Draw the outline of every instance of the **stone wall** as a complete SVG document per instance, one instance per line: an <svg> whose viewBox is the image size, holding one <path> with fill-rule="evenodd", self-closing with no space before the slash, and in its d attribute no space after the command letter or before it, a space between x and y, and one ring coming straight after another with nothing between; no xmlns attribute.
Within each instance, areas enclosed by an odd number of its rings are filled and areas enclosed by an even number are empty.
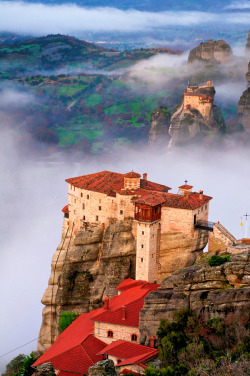
<svg viewBox="0 0 250 376"><path fill-rule="evenodd" d="M236 242L236 239L225 229L227 231L223 231L224 227L222 226L218 226L218 224L214 224L213 227L213 231L209 233L209 242L208 251L211 252L218 252L225 251L228 245L234 241L235 240Z"/></svg>
<svg viewBox="0 0 250 376"><path fill-rule="evenodd" d="M160 224L158 220L157 222L153 223L145 223L137 222L137 244L136 267L136 280L145 280L151 283L157 280L157 272L158 268L157 261L157 247L159 234Z"/></svg>
<svg viewBox="0 0 250 376"><path fill-rule="evenodd" d="M95 322L94 325L94 331L95 337L99 338L99 339L108 344L109 344L114 341L121 339L122 340L131 341L131 338L132 334L138 335L137 336L137 341L132 341L135 343L139 343L140 336L139 329L135 327L125 326L107 323L99 322ZM113 333L113 337L108 337L108 331L112 331Z"/></svg>

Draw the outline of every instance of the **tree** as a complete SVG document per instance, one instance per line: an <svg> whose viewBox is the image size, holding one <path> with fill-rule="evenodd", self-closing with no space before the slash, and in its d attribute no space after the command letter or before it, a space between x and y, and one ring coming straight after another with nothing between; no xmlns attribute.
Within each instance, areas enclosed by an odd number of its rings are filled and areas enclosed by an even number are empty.
<svg viewBox="0 0 250 376"><path fill-rule="evenodd" d="M62 312L59 321L59 329L61 333L77 318L79 317L79 314L74 313L76 312L72 312L68 311L70 312Z"/></svg>
<svg viewBox="0 0 250 376"><path fill-rule="evenodd" d="M18 373L20 369L23 365L23 362L26 356L25 354L20 354L13 359L6 365L6 369L5 373L2 374L2 376L9 376L13 374Z"/></svg>

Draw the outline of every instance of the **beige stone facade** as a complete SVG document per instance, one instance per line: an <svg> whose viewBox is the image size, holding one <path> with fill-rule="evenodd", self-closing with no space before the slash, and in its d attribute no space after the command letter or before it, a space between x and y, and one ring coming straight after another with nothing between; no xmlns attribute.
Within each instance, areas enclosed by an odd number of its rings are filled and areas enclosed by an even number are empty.
<svg viewBox="0 0 250 376"><path fill-rule="evenodd" d="M111 223L124 221L128 219L133 220L132 233L136 240L137 247L136 264L136 279L146 280L150 282L160 282L163 276L171 274L176 268L176 263L172 262L172 248L166 244L166 238L169 245L169 235L179 235L174 239L179 239L180 248L183 244L183 236L187 243L187 254L185 258L184 266L194 262L196 257L196 251L200 252L206 245L208 237L194 226L197 221L207 221L208 219L210 197L204 196L202 190L200 194L192 192L192 186L180 186L178 194L168 194L169 187L163 186L156 183L148 182L146 173L141 180L139 174L133 172L123 175L105 171L94 175L98 178L93 183L98 185L93 189L89 188L88 177L92 179L92 175L86 175L86 182L81 182L83 177L68 179L68 222L70 234L74 223L73 236L74 238L81 228L81 232L90 226L100 226L103 232ZM104 173L110 188L106 189L103 177ZM199 97L189 97L199 104ZM120 179L118 188L115 179ZM74 179L79 179L80 183L76 184ZM66 228L65 222L63 231L65 234ZM174 269L169 269L168 265L172 265ZM99 177L103 179L99 185ZM148 187L144 188L147 183Z"/></svg>
<svg viewBox="0 0 250 376"><path fill-rule="evenodd" d="M161 226L159 219L158 221L152 223L140 222L137 223L137 244L136 267L136 280L145 280L152 283L157 281L157 275L159 259L159 246Z"/></svg>
<svg viewBox="0 0 250 376"><path fill-rule="evenodd" d="M206 86L202 86L196 87L192 86L187 88L186 92L184 94L184 113L188 113L191 109L195 109L199 111L202 115L205 120L210 120L212 114L213 98L207 95L203 95L203 94L196 92L200 89L203 89L212 87L211 82L212 81L208 81Z"/></svg>
<svg viewBox="0 0 250 376"><path fill-rule="evenodd" d="M139 343L139 329L136 327L127 326L101 322L95 321L94 326L94 333L95 337L109 344L117 340L122 340L131 341L135 343ZM132 336L133 334L137 336L137 341L132 341ZM109 335L110 330L113 334L113 336Z"/></svg>

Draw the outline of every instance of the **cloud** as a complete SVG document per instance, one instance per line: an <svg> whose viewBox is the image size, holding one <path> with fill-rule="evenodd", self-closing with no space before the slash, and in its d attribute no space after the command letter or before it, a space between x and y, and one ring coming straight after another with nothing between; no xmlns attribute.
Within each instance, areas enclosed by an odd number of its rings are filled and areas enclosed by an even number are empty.
<svg viewBox="0 0 250 376"><path fill-rule="evenodd" d="M5 88L1 90L1 86L0 89L0 107L17 106L24 106L30 103L34 103L36 100L34 96L30 93L29 93L22 91L18 91L17 89L11 88Z"/></svg>
<svg viewBox="0 0 250 376"><path fill-rule="evenodd" d="M238 10L250 9L250 5L249 1L235 1L233 2L224 8L227 9L240 9Z"/></svg>
<svg viewBox="0 0 250 376"><path fill-rule="evenodd" d="M91 7L93 8L81 7L73 4L53 5L46 5L39 3L30 3L14 1L0 1L0 31L13 32L24 34L42 35L53 33L73 34L84 31L91 32L103 31L110 32L120 31L124 32L152 30L172 26L180 26L189 27L213 23L236 24L249 24L249 18L244 12L235 14L231 13L225 14L221 19L221 15L207 12L189 11L176 11L152 12L140 11L132 9L126 10L122 10L110 7Z"/></svg>

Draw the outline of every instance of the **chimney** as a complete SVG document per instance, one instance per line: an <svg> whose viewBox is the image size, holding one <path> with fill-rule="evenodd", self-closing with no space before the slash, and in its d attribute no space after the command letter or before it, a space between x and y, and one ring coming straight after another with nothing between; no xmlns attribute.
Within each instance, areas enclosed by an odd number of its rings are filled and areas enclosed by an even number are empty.
<svg viewBox="0 0 250 376"><path fill-rule="evenodd" d="M126 315L127 317L126 312L126 306L123 306L122 309L122 320L126 320Z"/></svg>
<svg viewBox="0 0 250 376"><path fill-rule="evenodd" d="M202 200L203 198L203 191L201 189L199 192L199 199Z"/></svg>
<svg viewBox="0 0 250 376"><path fill-rule="evenodd" d="M109 309L109 299L110 298L106 297L104 299L104 309L107 310Z"/></svg>
<svg viewBox="0 0 250 376"><path fill-rule="evenodd" d="M184 199L187 200L188 198L189 192L188 191L184 191Z"/></svg>
<svg viewBox="0 0 250 376"><path fill-rule="evenodd" d="M147 173L143 173L143 180L147 180Z"/></svg>
<svg viewBox="0 0 250 376"><path fill-rule="evenodd" d="M156 337L154 336L153 335L150 339L150 346L151 348L155 348L155 343Z"/></svg>

